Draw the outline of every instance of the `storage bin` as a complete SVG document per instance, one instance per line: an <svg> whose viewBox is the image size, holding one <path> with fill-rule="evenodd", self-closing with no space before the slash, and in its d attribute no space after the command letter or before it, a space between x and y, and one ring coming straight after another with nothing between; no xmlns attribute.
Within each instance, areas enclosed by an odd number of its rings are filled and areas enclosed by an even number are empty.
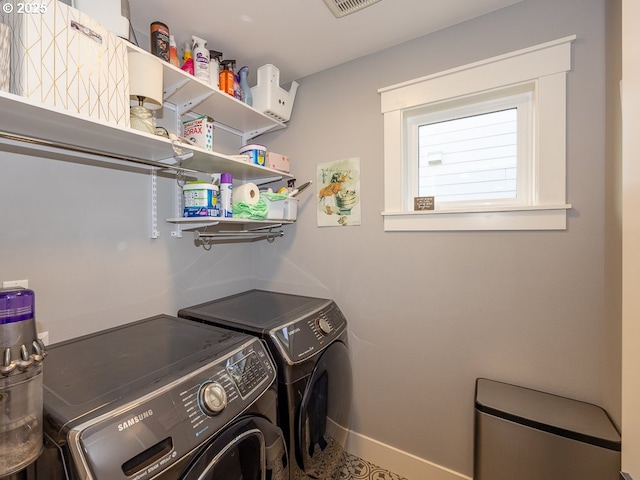
<svg viewBox="0 0 640 480"><path fill-rule="evenodd" d="M279 200L269 200L265 195L261 195L262 199L264 200L268 207L267 219L294 221L297 219L298 198L293 197L289 197Z"/></svg>
<svg viewBox="0 0 640 480"><path fill-rule="evenodd" d="M474 480L618 480L621 463L621 440L619 434L604 410L594 405L538 391L486 379L477 379L476 384L475 407Z"/></svg>
<svg viewBox="0 0 640 480"><path fill-rule="evenodd" d="M253 97L253 107L259 111L264 113L282 122L287 122L290 118L298 86L298 82L292 81L289 92L281 88L279 82L279 69L269 63L258 68L257 73L257 85L251 88L251 92Z"/></svg>
<svg viewBox="0 0 640 480"><path fill-rule="evenodd" d="M57 0L44 0L39 2L20 2L24 11L19 13L17 3L9 14L4 8L0 16L0 23L8 24L12 31L10 92L64 110L85 115L98 120L129 127L129 88L127 50L125 42L108 31L91 17Z"/></svg>

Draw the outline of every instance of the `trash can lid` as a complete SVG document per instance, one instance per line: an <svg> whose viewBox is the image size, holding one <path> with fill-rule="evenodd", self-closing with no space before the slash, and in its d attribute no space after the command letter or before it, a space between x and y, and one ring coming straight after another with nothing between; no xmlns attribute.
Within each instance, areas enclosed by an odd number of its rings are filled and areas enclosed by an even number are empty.
<svg viewBox="0 0 640 480"><path fill-rule="evenodd" d="M604 410L595 405L531 389L478 377L476 383L475 406L478 411L554 434L617 451L621 451L621 440L620 435Z"/></svg>

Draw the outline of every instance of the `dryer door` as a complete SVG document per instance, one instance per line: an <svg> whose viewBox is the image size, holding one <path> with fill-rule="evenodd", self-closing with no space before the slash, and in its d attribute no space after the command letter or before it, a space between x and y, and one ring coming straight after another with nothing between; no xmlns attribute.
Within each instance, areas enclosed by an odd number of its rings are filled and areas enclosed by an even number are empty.
<svg viewBox="0 0 640 480"><path fill-rule="evenodd" d="M240 420L212 438L195 457L180 477L181 480L216 480L223 479L246 480L262 480L266 478L274 480L289 480L289 475L287 455L281 430L266 419L256 416Z"/></svg>
<svg viewBox="0 0 640 480"><path fill-rule="evenodd" d="M312 478L327 479L341 460L348 430L352 400L352 372L347 346L341 342L334 342L321 355L309 379L302 401L298 419L298 437L296 443L296 454L298 462L304 472Z"/></svg>

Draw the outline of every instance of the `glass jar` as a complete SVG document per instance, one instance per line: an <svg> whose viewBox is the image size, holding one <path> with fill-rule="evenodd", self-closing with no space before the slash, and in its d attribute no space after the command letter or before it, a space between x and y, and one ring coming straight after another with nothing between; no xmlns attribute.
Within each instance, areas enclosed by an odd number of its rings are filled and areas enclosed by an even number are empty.
<svg viewBox="0 0 640 480"><path fill-rule="evenodd" d="M5 378L0 378L0 411L1 415L0 426L0 477L7 476L23 469L38 458L43 448L43 390L42 365L30 368L24 373L16 375L11 375Z"/></svg>
<svg viewBox="0 0 640 480"><path fill-rule="evenodd" d="M152 134L156 133L155 121L153 117L152 112L148 108L139 105L131 107L130 112L130 124L132 128Z"/></svg>

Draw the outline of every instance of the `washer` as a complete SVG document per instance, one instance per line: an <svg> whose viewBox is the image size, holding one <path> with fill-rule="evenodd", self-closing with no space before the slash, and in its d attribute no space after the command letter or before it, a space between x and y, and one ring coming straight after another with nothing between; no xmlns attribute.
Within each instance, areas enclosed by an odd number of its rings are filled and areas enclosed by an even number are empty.
<svg viewBox="0 0 640 480"><path fill-rule="evenodd" d="M275 423L277 412L276 367L266 346L255 337L165 315L161 315L50 346L44 377L45 452L36 463L36 478L49 480L68 479L97 480L197 480L225 479L242 480L289 479L288 460L283 433Z"/></svg>
<svg viewBox="0 0 640 480"><path fill-rule="evenodd" d="M291 458L290 479L316 478L325 480L330 478L343 459L343 452L348 430L352 399L352 372L348 349L346 319L333 300L259 290L245 292L180 310L178 316L259 336L266 341L278 367L279 413L278 422L284 432Z"/></svg>

